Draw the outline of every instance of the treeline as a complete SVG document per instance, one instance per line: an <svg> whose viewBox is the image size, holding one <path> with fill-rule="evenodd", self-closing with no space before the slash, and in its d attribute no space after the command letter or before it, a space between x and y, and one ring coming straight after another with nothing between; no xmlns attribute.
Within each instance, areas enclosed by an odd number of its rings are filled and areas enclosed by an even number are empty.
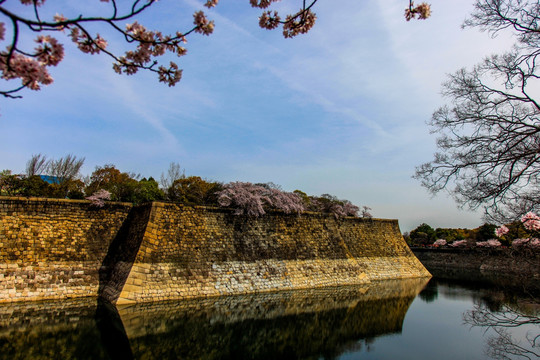
<svg viewBox="0 0 540 360"><path fill-rule="evenodd" d="M464 245L473 246L477 243L480 243L495 239L501 242L502 246L510 246L514 240L518 239L527 238L529 235L522 222L519 220L506 225L508 232L502 237L497 237L496 232L498 226L490 223L486 223L479 227L474 229L456 228L433 228L429 225L424 223L420 225L409 233L404 233L403 235L407 243L411 246L431 246L438 240L444 240L449 244L458 242Z"/></svg>
<svg viewBox="0 0 540 360"><path fill-rule="evenodd" d="M371 217L370 208L365 206L361 209L347 200L343 200L331 195L311 196L299 190L292 192L284 192L279 185L271 183L257 183L239 182L223 183L204 179L198 176L187 176L178 163L171 163L167 172L162 173L159 182L154 177L144 178L137 174L121 171L111 164L96 167L92 174L84 176L79 173L85 159L69 155L57 160L39 154L34 156L27 162L24 174L14 174L9 170L0 171L0 195L9 196L41 197L75 199L91 199L96 206L104 206L105 200L127 202L137 204L154 201L168 201L192 206L197 205L233 208L236 214L245 214L251 216L263 216L267 211L278 210L287 213L301 213L307 211L329 213L337 217L354 216Z"/></svg>

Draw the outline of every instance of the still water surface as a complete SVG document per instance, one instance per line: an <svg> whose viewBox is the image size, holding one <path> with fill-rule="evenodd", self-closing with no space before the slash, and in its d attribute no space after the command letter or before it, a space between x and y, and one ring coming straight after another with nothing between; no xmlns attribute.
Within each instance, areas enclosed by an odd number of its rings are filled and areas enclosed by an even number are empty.
<svg viewBox="0 0 540 360"><path fill-rule="evenodd" d="M496 357L514 359L538 359L540 339L532 347L529 341L540 334L540 307L530 297L478 283L451 282L433 279L426 285L427 279L373 283L368 286L295 291L268 294L145 304L117 308L90 300L0 305L0 359L332 359L488 359ZM516 320L524 325L513 326Z"/></svg>

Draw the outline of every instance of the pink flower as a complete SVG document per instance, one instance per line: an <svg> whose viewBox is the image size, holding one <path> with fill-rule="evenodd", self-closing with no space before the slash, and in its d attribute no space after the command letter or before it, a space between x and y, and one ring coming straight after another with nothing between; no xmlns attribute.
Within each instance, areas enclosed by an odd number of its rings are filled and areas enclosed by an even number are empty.
<svg viewBox="0 0 540 360"><path fill-rule="evenodd" d="M203 11L199 11L194 13L193 18L194 16L194 23L196 26L195 32L201 33L201 34L205 35L209 35L213 32L214 28L214 22L207 19Z"/></svg>
<svg viewBox="0 0 540 360"><path fill-rule="evenodd" d="M495 232L497 237L501 237L509 232L509 229L504 225L503 225L497 229L496 230Z"/></svg>
<svg viewBox="0 0 540 360"><path fill-rule="evenodd" d="M515 248L520 248L527 245L529 243L530 239L526 238L520 238L512 241L512 247Z"/></svg>
<svg viewBox="0 0 540 360"><path fill-rule="evenodd" d="M440 239L436 240L433 244L433 246L439 247L440 246L445 246L447 245L447 241L444 239Z"/></svg>
<svg viewBox="0 0 540 360"><path fill-rule="evenodd" d="M182 70L177 68L179 67L173 62L170 62L170 65L168 69L163 66L160 66L158 70L159 80L160 82L164 82L168 84L169 87L173 86L178 82L181 80L182 74Z"/></svg>
<svg viewBox="0 0 540 360"><path fill-rule="evenodd" d="M7 59L7 54L3 53L0 56L0 71L2 74L2 78L7 80L11 79L20 78L23 84L24 85L33 90L40 90L40 84L46 85L51 84L53 80L44 65L33 59L17 53L12 54L8 67L6 63Z"/></svg>
<svg viewBox="0 0 540 360"><path fill-rule="evenodd" d="M532 212L529 212L521 218L521 220L525 228L532 231L540 230L540 219L537 215Z"/></svg>
<svg viewBox="0 0 540 360"><path fill-rule="evenodd" d="M540 239L536 238L531 238L529 242L529 247L536 249L540 249Z"/></svg>
<svg viewBox="0 0 540 360"><path fill-rule="evenodd" d="M214 7L218 4L219 0L208 0L204 5L205 7L210 8Z"/></svg>
<svg viewBox="0 0 540 360"><path fill-rule="evenodd" d="M481 247L490 247L492 248L501 246L501 244L498 240L494 239L492 239L482 242L478 242L477 241L476 246Z"/></svg>
<svg viewBox="0 0 540 360"><path fill-rule="evenodd" d="M21 3L25 5L34 5L34 2L36 6L40 6L44 4L46 0L20 0Z"/></svg>
<svg viewBox="0 0 540 360"><path fill-rule="evenodd" d="M259 18L259 26L262 28L270 30L273 29L277 28L279 26L280 18L276 10L273 14L272 16L271 11L267 11L262 13L262 14Z"/></svg>
<svg viewBox="0 0 540 360"><path fill-rule="evenodd" d="M455 241L448 246L455 247L465 247L467 245L467 241L465 240L458 240L460 241Z"/></svg>
<svg viewBox="0 0 540 360"><path fill-rule="evenodd" d="M101 208L105 205L105 200L110 200L112 194L108 191L103 189L101 189L97 191L92 195L86 198L86 199L91 201L91 205L94 206Z"/></svg>
<svg viewBox="0 0 540 360"><path fill-rule="evenodd" d="M62 44L59 44L57 40L49 35L45 36L39 35L35 41L40 45L36 49L37 58L42 65L49 66L55 66L63 59L64 55L64 49Z"/></svg>

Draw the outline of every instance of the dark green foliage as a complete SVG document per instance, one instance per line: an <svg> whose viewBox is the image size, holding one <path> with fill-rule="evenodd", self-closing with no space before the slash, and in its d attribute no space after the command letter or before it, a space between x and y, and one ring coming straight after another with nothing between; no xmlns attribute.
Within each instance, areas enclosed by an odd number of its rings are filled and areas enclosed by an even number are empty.
<svg viewBox="0 0 540 360"><path fill-rule="evenodd" d="M437 228L435 231L436 239L444 239L449 243L451 242L465 239L467 231L463 229L441 228Z"/></svg>
<svg viewBox="0 0 540 360"><path fill-rule="evenodd" d="M120 171L112 164L108 164L101 167L96 167L96 170L92 174L90 178L91 181L85 190L86 195L89 196L101 189L108 190L111 194L111 200L115 201L132 202L136 200L135 194L138 183L133 174L123 173Z"/></svg>
<svg viewBox="0 0 540 360"><path fill-rule="evenodd" d="M497 228L497 226L492 224L485 223L485 224L476 229L475 240L478 242L496 238L495 231Z"/></svg>
<svg viewBox="0 0 540 360"><path fill-rule="evenodd" d="M433 243L437 239L435 230L427 224L423 223L415 229L410 232L410 237L412 245L428 245Z"/></svg>
<svg viewBox="0 0 540 360"><path fill-rule="evenodd" d="M509 230L509 231L503 238L509 242L516 239L523 238L528 238L529 234L525 228L522 222L518 220L506 225Z"/></svg>
<svg viewBox="0 0 540 360"><path fill-rule="evenodd" d="M134 203L141 203L162 200L166 197L164 193L159 187L159 184L151 176L148 180L144 178L137 183L134 189L133 200Z"/></svg>
<svg viewBox="0 0 540 360"><path fill-rule="evenodd" d="M23 178L15 182L16 194L23 196L48 197L52 195L54 189L51 188L50 185L39 176L34 175L32 176Z"/></svg>
<svg viewBox="0 0 540 360"><path fill-rule="evenodd" d="M21 178L18 176L12 174L10 170L4 170L0 172L0 195L8 196L12 196L17 195L18 188L18 184Z"/></svg>
<svg viewBox="0 0 540 360"><path fill-rule="evenodd" d="M217 197L216 193L222 190L223 187L220 183L207 181L197 176L190 176L188 177L175 180L171 186L167 191L167 199L174 202L179 202L188 205L205 205L218 206Z"/></svg>

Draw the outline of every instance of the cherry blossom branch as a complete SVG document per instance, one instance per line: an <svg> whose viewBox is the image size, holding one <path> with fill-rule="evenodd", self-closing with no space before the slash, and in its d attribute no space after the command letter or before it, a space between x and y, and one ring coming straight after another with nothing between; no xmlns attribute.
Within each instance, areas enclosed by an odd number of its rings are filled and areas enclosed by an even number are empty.
<svg viewBox="0 0 540 360"><path fill-rule="evenodd" d="M49 35L38 35L34 41L38 44L33 52L20 48L19 35L23 29L38 33L47 32L62 32L69 30L68 35L82 52L90 54L104 53L114 60L113 70L119 74L133 75L141 69L156 73L160 82L173 86L181 79L182 71L174 61L167 66L160 65L157 58L169 52L179 57L183 56L188 52L184 46L187 36L193 33L209 35L214 31L214 22L207 19L203 11L196 11L193 15L193 27L185 33L177 32L172 35L164 35L160 32L147 30L143 25L138 23L135 18L154 4L158 0L132 0L131 8L120 15L117 0L99 0L110 4L113 14L109 17L86 17L82 15L69 19L60 14L55 15L53 20L42 20L39 8L45 5L47 0L17 0L24 5L32 6L33 18L26 18L6 8L7 0L0 0L0 16L6 17L13 25L12 39L4 51L0 51L0 77L5 80L20 79L21 85L9 90L0 90L0 95L9 98L20 98L13 94L25 88L36 90L53 82L47 68L58 64L64 58L64 47L56 38ZM315 25L316 15L311 10L318 0L302 0L301 9L296 13L287 15L283 21L276 12L264 11L259 20L261 28L272 29L282 25L284 38L290 38L307 32ZM93 23L107 24L117 34L121 34L127 43L136 45L135 50L129 50L120 55L109 49L107 40L98 34L92 35L86 25ZM413 1L409 0L409 6L405 15L408 20L417 16L421 20L430 16L430 6L424 3L414 8ZM252 7L266 9L277 0L249 0ZM4 22L0 21L0 42L5 39L6 31ZM207 0L204 6L210 9L216 6L219 0ZM127 20L135 20L130 24L126 25L125 29L116 24Z"/></svg>
<svg viewBox="0 0 540 360"><path fill-rule="evenodd" d="M194 32L209 36L214 30L214 22L208 20L202 10L194 13L194 26L187 32L164 36L158 31L150 31L136 21L127 25L125 29L118 26L117 22L132 19L154 4L157 0L135 0L126 14L120 14L115 0L100 0L111 3L113 12L111 17L86 17L82 15L69 19L57 14L52 21L42 21L38 7L44 4L46 0L19 0L22 4L33 6L34 18L25 18L1 6L6 0L1 0L0 5L0 14L8 18L13 25L13 37L5 51L0 51L0 75L4 80L21 79L22 85L9 90L1 90L0 94L5 97L18 98L12 94L26 88L39 91L41 85L49 85L53 80L46 67L55 66L64 58L64 47L53 37L40 35L34 40L39 45L31 52L21 49L19 43L20 25L33 32L41 32L45 31L60 32L66 29L70 30L69 36L81 51L90 54L104 53L114 60L113 68L117 73L134 74L140 69L149 70L158 74L159 80L173 86L180 80L182 72L173 61L168 67L163 66L155 67L159 64L156 58L163 55L168 51L174 53L179 57L185 55L187 51L182 45L186 42L186 36ZM93 37L85 25L90 23L104 23L123 36L126 42L136 44L136 49L128 51L122 56L116 54L107 48L108 42L98 34ZM5 34L4 22L0 22L0 41L4 40ZM204 5L210 8L217 4L217 0L211 0Z"/></svg>

